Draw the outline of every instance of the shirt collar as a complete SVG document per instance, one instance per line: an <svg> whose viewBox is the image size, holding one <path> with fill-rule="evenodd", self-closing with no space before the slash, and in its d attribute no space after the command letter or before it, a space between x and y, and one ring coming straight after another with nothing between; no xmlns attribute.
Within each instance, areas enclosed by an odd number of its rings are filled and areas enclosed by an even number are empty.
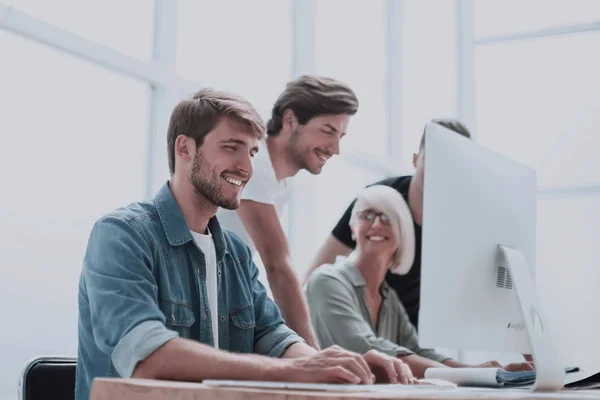
<svg viewBox="0 0 600 400"><path fill-rule="evenodd" d="M342 268L343 272L352 285L357 288L360 287L365 287L366 283L361 273L352 261L346 259ZM384 279L380 287L380 292L385 299L389 290L389 286Z"/></svg>
<svg viewBox="0 0 600 400"><path fill-rule="evenodd" d="M154 199L159 216L168 241L171 246L180 246L194 240L193 237L180 209L170 189L168 181L161 187ZM217 259L221 259L223 255L228 252L226 243L219 223L216 216L210 219L208 223L208 228L212 235L215 246L215 250L217 255Z"/></svg>

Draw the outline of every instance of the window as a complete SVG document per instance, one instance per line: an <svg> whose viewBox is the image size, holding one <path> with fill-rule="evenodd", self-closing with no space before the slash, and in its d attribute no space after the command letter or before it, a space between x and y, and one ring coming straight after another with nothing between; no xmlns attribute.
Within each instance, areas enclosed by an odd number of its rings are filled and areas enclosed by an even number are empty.
<svg viewBox="0 0 600 400"><path fill-rule="evenodd" d="M315 21L315 52L316 74L337 78L346 83L355 91L360 103L358 112L350 123L347 136L340 142L341 152L365 153L378 157L387 157L388 127L386 101L386 67L387 66L385 0L374 0L366 2L351 2L343 0L321 0L317 2Z"/></svg>
<svg viewBox="0 0 600 400"><path fill-rule="evenodd" d="M596 52L592 50L600 47L600 31L477 46L475 57L477 140L492 149L538 169L540 186L600 183L600 163L592 152L600 143L594 121L598 122L598 108L600 104L600 83L596 78L600 65Z"/></svg>
<svg viewBox="0 0 600 400"><path fill-rule="evenodd" d="M54 0L50 1L30 0L0 0L0 4L8 6L82 37L114 49L122 53L144 60L152 59L152 47L154 11L154 1L146 0L129 0L125 1L115 0L91 1L69 0Z"/></svg>
<svg viewBox="0 0 600 400"><path fill-rule="evenodd" d="M270 116L271 108L291 77L292 71L292 17L290 1L276 0L257 0L252 2L237 0L209 1L181 0L178 9L178 37L177 70L183 76L215 89L228 90L245 97L252 103L266 121Z"/></svg>
<svg viewBox="0 0 600 400"><path fill-rule="evenodd" d="M41 354L76 355L77 343L77 300L78 280L89 233L96 219L115 208L141 199L145 192L149 86L0 30L0 46L3 52L0 80L0 109L7 110L0 120L0 178L4 188L0 203L0 251L2 262L0 273L0 302L5 305L3 318L8 329L3 330L0 351L4 360L0 365L0 397L12 398L19 373L27 360Z"/></svg>
<svg viewBox="0 0 600 400"><path fill-rule="evenodd" d="M443 1L423 0L414 2L409 1L403 2L402 11L402 29L401 33L402 69L402 109L400 110L402 122L402 154L403 166L406 171L412 171L412 155L417 151L425 125L431 118L456 117L457 109L457 30L455 1ZM400 134L398 131L391 134Z"/></svg>
<svg viewBox="0 0 600 400"><path fill-rule="evenodd" d="M597 284L600 280L600 270L598 266L598 243L600 220L600 193L591 194L554 197L542 197L538 202L538 266L536 270L536 284L541 294L546 313L555 332L556 348L564 351L560 354L565 365L596 365L595 352L589 349L597 349L597 333L600 328L600 319L593 318L600 306L600 298L597 294Z"/></svg>
<svg viewBox="0 0 600 400"><path fill-rule="evenodd" d="M474 33L476 38L483 38L491 36L517 34L570 25L600 21L600 2L593 0L479 0L473 1Z"/></svg>
<svg viewBox="0 0 600 400"><path fill-rule="evenodd" d="M600 185L600 162L597 157L597 151L600 147L600 135L598 130L600 126L600 95L597 103L587 104L575 111L571 126L565 129L545 157L545 163L539 167L539 182L542 187L551 189L558 187Z"/></svg>

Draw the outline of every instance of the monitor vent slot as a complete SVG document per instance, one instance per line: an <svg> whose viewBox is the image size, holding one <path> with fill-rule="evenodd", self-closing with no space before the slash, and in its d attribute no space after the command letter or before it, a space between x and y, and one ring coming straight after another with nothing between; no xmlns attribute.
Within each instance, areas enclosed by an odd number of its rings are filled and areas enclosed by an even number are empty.
<svg viewBox="0 0 600 400"><path fill-rule="evenodd" d="M524 331L525 329L525 324L519 323L521 324L509 323L508 324L507 328L510 329L518 331Z"/></svg>
<svg viewBox="0 0 600 400"><path fill-rule="evenodd" d="M510 272L508 268L504 266L500 266L498 267L497 278L497 287L500 288L511 290L513 289L513 283L512 278Z"/></svg>

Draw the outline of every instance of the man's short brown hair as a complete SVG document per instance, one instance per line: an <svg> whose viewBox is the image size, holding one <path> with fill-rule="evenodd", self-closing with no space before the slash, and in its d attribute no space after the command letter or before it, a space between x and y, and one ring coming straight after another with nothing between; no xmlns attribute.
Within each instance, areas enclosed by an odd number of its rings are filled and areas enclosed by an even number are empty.
<svg viewBox="0 0 600 400"><path fill-rule="evenodd" d="M199 148L202 144L205 136L214 129L220 118L227 117L234 119L247 125L259 140L263 138L265 132L264 123L255 109L246 99L226 91L219 91L209 88L198 91L191 98L182 101L176 105L171 115L167 137L169 170L172 175L175 171L175 141L179 135L184 135L194 139Z"/></svg>
<svg viewBox="0 0 600 400"><path fill-rule="evenodd" d="M432 119L430 122L438 124L463 136L470 139L471 138L471 134L464 124L459 121L460 120L454 119L445 119L441 118L439 119ZM423 151L425 144L425 132L424 130L420 143L419 148L419 152Z"/></svg>
<svg viewBox="0 0 600 400"><path fill-rule="evenodd" d="M291 109L302 126L315 117L321 115L331 115L342 114L355 115L358 110L359 103L355 94L348 85L332 78L304 75L288 83L285 89L273 106L271 117L267 124L267 135L274 136L279 134L283 125L282 118L285 110Z"/></svg>

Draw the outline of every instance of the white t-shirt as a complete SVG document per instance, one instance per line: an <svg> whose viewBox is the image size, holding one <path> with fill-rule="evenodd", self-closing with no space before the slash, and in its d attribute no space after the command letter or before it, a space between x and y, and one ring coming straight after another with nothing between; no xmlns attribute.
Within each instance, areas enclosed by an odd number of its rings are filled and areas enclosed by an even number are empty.
<svg viewBox="0 0 600 400"><path fill-rule="evenodd" d="M216 252L212 236L207 228L207 234L202 234L191 231L196 244L202 252L204 254L206 267L206 284L208 295L208 300L211 316L212 331L214 340L214 347L218 349L218 322L219 318L218 313L217 275Z"/></svg>
<svg viewBox="0 0 600 400"><path fill-rule="evenodd" d="M253 160L253 176L242 191L242 200L251 200L257 202L273 205L280 219L284 216L291 192L290 178L278 181L273 167L266 143L263 139L259 144L259 151L255 156ZM223 228L235 232L251 249L253 254L257 251L253 242L245 228L236 210L227 210L220 208L217 214L219 222Z"/></svg>

